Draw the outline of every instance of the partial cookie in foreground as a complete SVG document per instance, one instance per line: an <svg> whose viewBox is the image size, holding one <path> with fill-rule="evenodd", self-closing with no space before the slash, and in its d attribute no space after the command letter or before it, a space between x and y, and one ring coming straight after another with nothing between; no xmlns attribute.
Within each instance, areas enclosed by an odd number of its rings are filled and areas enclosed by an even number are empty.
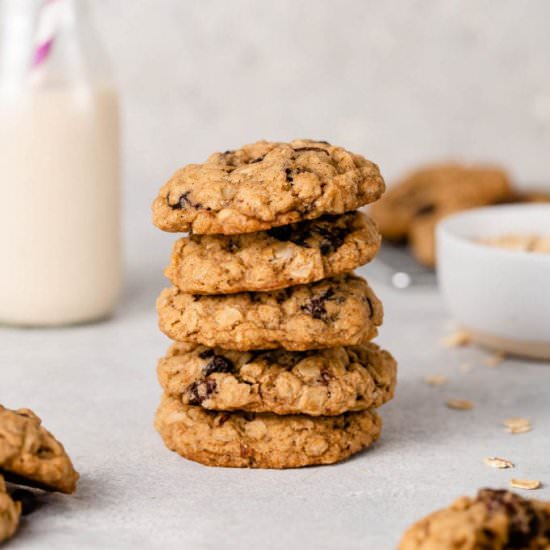
<svg viewBox="0 0 550 550"><path fill-rule="evenodd" d="M412 526L405 534L397 550L484 550L495 549L541 550L550 548L550 503L525 499L516 494L503 490L482 489L475 498L462 497L449 507L433 513Z"/></svg>
<svg viewBox="0 0 550 550"><path fill-rule="evenodd" d="M18 527L21 514L21 504L18 502L14 502L10 495L8 494L3 477L0 474L0 544L14 535Z"/></svg>
<svg viewBox="0 0 550 550"><path fill-rule="evenodd" d="M349 272L371 260L379 249L381 238L373 221L360 212L351 212L337 216L325 216L313 220L275 228L265 231L232 236L218 235L193 235L178 240L175 244L170 264L165 273L175 286L186 293L207 294L222 294L246 291L267 291L316 281Z"/></svg>
<svg viewBox="0 0 550 550"><path fill-rule="evenodd" d="M310 284L291 287L278 291L207 296L187 294L173 288L163 290L157 302L160 329L173 340L243 351L255 349L272 349L281 347L290 350L303 350L362 344L375 337L383 318L382 304L363 278L347 275Z"/></svg>
<svg viewBox="0 0 550 550"><path fill-rule="evenodd" d="M213 154L204 164L191 164L178 171L161 189L153 205L153 221L160 229L173 232L192 232L198 234L235 234L259 231L304 220L317 218L325 214L342 214L377 200L384 191L384 182L376 165L361 156L321 141L297 140L288 143L260 141L237 150Z"/></svg>
<svg viewBox="0 0 550 550"><path fill-rule="evenodd" d="M318 464L330 464L341 461L369 446L378 439L381 428L381 421L377 414L371 411L354 412L332 417L282 416L266 413L262 414L235 412L219 412L207 411L201 407L185 405L175 398L163 396L156 418L155 425L167 447L186 458L211 466L267 468L293 468Z"/></svg>
<svg viewBox="0 0 550 550"><path fill-rule="evenodd" d="M41 419L28 409L10 410L0 405L0 471L17 476L21 483L27 483L66 493L74 492L79 475L74 468L62 444L55 439L41 424Z"/></svg>
<svg viewBox="0 0 550 550"><path fill-rule="evenodd" d="M281 350L249 352L240 352L187 344L175 344L169 350L167 356L159 360L158 373L160 383L166 393L180 399L184 404L199 405L206 409L225 411L239 410L255 412L270 412L281 415L298 414L333 416L353 411L377 408L393 397L396 381L396 362L390 354L372 342L361 346L332 348L307 352L292 352Z"/></svg>

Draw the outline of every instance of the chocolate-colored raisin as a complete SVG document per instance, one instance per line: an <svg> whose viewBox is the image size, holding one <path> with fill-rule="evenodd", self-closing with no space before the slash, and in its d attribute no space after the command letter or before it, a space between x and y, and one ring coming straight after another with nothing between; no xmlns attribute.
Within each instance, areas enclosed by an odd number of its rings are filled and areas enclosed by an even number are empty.
<svg viewBox="0 0 550 550"><path fill-rule="evenodd" d="M290 298L291 294L292 291L290 289L291 287L280 290L276 295L275 298L277 303L280 304L284 303L286 300Z"/></svg>
<svg viewBox="0 0 550 550"><path fill-rule="evenodd" d="M209 398L216 389L216 382L211 379L197 381L190 385L187 390L189 394L189 404L199 406L203 403L203 401Z"/></svg>
<svg viewBox="0 0 550 550"><path fill-rule="evenodd" d="M208 376L213 373L218 372L231 372L234 367L233 362L229 359L221 355L214 355L207 365L203 368L203 372L204 376Z"/></svg>
<svg viewBox="0 0 550 550"><path fill-rule="evenodd" d="M323 235L323 240L321 241L320 248L321 254L325 256L335 251L341 247L344 243L347 230L337 230Z"/></svg>
<svg viewBox="0 0 550 550"><path fill-rule="evenodd" d="M322 319L326 316L327 312L325 305L325 302L333 297L334 293L333 288L328 288L324 293L318 296L312 298L305 304L301 306L301 310L310 315L316 319Z"/></svg>
<svg viewBox="0 0 550 550"><path fill-rule="evenodd" d="M189 199L190 191L187 191L180 196L176 204L171 207L177 209L182 209L189 205L191 206L191 203Z"/></svg>
<svg viewBox="0 0 550 550"><path fill-rule="evenodd" d="M191 191L186 191L181 195L176 203L172 204L168 201L169 206L174 210L180 210L185 208L188 206L192 208L202 208L202 204L192 202L189 197Z"/></svg>
<svg viewBox="0 0 550 550"><path fill-rule="evenodd" d="M293 183L293 180L292 171L290 168L286 168L285 171L286 179L288 183Z"/></svg>

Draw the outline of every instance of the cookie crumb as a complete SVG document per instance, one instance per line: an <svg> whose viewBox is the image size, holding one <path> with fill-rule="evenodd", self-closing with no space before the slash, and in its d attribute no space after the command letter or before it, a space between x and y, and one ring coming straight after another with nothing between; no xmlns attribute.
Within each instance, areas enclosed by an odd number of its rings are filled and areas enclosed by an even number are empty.
<svg viewBox="0 0 550 550"><path fill-rule="evenodd" d="M470 400L456 399L450 399L446 401L446 406L451 409L458 410L469 410L473 408L474 406L473 402L469 401Z"/></svg>
<svg viewBox="0 0 550 550"><path fill-rule="evenodd" d="M489 367L496 367L500 364L505 360L507 356L504 352L495 352L495 353L491 355L486 357L483 361L483 364Z"/></svg>
<svg viewBox="0 0 550 550"><path fill-rule="evenodd" d="M538 480L519 479L515 478L510 480L510 486L520 489L529 490L535 490L541 487L541 482Z"/></svg>
<svg viewBox="0 0 550 550"><path fill-rule="evenodd" d="M529 420L525 418L521 417L510 417L512 418L504 419L503 423L509 433L514 434L524 433L528 432L532 430L532 426Z"/></svg>
<svg viewBox="0 0 550 550"><path fill-rule="evenodd" d="M504 458L496 457L488 457L484 458L484 463L488 466L493 468L500 469L513 468L514 464L510 461Z"/></svg>
<svg viewBox="0 0 550 550"><path fill-rule="evenodd" d="M458 347L465 346L469 344L471 340L471 336L469 332L463 329L460 329L451 334L450 334L441 339L442 345L449 348L454 347Z"/></svg>
<svg viewBox="0 0 550 550"><path fill-rule="evenodd" d="M434 386L440 386L448 382L448 377L444 375L432 375L430 376L425 377L424 381L429 385Z"/></svg>

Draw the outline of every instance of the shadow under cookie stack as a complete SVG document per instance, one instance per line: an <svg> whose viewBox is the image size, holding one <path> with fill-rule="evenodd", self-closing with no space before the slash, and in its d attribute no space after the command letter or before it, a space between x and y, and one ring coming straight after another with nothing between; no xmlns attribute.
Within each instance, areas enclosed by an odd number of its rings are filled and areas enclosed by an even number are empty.
<svg viewBox="0 0 550 550"><path fill-rule="evenodd" d="M158 364L158 375L164 394L154 423L168 448L189 459L211 466L272 468L286 468L335 463L371 445L380 436L381 420L374 410L393 397L396 380L396 363L390 354L371 342L383 320L382 305L365 280L350 273L372 259L380 247L380 236L374 222L356 209L381 197L385 186L377 166L364 158L324 142L299 140L288 143L259 142L234 151L213 154L206 163L186 166L163 186L153 206L154 224L164 231L190 233L177 241L166 274L174 286L163 290L157 302L160 329L175 342Z"/></svg>

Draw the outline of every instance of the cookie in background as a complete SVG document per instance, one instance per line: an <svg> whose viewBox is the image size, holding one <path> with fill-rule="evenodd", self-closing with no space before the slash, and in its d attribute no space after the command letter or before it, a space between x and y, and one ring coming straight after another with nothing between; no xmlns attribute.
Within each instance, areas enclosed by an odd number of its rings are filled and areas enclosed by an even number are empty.
<svg viewBox="0 0 550 550"><path fill-rule="evenodd" d="M435 238L435 229L439 221L451 214L468 209L496 204L523 202L550 202L550 195L543 192L531 191L519 191L514 189L506 172L497 166L483 165L469 165L454 163L429 165L419 168L391 187L380 200L370 207L369 212L377 223L384 240L396 243L408 243L412 255L422 264L429 267L435 266L436 261Z"/></svg>

